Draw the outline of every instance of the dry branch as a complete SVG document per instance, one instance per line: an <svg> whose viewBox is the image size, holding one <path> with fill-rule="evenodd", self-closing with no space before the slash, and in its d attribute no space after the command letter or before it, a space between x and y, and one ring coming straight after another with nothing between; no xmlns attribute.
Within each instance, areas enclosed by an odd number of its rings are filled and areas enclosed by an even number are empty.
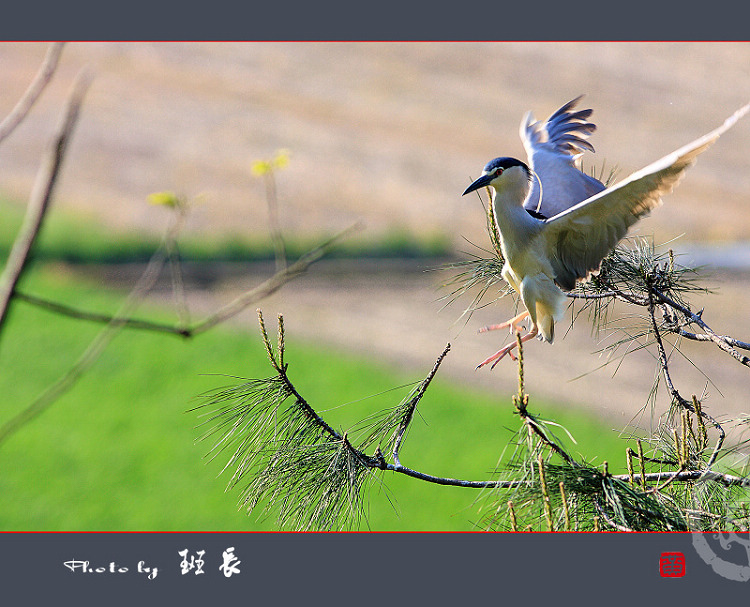
<svg viewBox="0 0 750 607"><path fill-rule="evenodd" d="M360 224L355 224L338 233L303 255L296 262L284 267L262 283L245 292L213 313L190 325L165 323L136 318L124 317L93 312L20 291L15 292L16 298L27 303L59 314L86 321L105 324L115 321L127 328L165 333L189 338L209 330L229 320L249 307L277 291L291 280L303 274L315 263L324 257L334 246L337 242L354 231L361 229Z"/></svg>
<svg viewBox="0 0 750 607"><path fill-rule="evenodd" d="M50 45L38 71L30 85L6 118L0 124L0 142L7 138L24 119L50 81L57 67L64 43L57 42Z"/></svg>
<svg viewBox="0 0 750 607"><path fill-rule="evenodd" d="M76 123L82 101L90 83L90 75L86 72L81 72L75 82L58 129L46 153L37 175L23 222L10 253L3 273L0 279L0 335L7 316L8 309L17 284L25 269L29 253L40 230L51 200L55 184L65 155L66 149Z"/></svg>

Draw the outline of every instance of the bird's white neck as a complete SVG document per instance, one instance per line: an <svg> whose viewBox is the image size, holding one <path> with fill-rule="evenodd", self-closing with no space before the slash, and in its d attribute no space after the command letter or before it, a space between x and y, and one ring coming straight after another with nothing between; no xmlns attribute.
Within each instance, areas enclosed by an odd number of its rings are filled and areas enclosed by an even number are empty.
<svg viewBox="0 0 750 607"><path fill-rule="evenodd" d="M530 215L522 205L529 193L530 185L525 173L518 169L518 176L513 175L513 179L504 179L501 188L492 187L492 206L495 219L502 238L503 253L506 258L512 257L518 250L522 249L541 228L541 222Z"/></svg>

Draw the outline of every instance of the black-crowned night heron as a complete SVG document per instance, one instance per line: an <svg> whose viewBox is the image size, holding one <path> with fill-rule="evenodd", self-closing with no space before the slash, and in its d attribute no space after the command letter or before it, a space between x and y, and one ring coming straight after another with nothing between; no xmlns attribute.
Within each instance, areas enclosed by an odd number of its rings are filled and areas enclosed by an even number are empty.
<svg viewBox="0 0 750 607"><path fill-rule="evenodd" d="M594 150L586 139L597 127L586 121L593 110L572 111L579 97L560 108L543 123L535 122L528 112L521 123L520 135L528 155L530 168L523 161L507 157L496 158L485 166L481 176L464 191L464 195L483 187L489 188L494 216L500 234L501 251L505 261L501 275L520 296L526 311L503 323L484 328L488 330L504 328L520 333L522 321L530 318L531 326L521 343L538 335L545 341L552 343L554 336L554 323L563 317L566 307L566 297L563 291L570 291L578 281L597 271L603 258L610 253L635 222L661 204L661 196L670 192L699 154L703 152L750 109L750 103L737 111L718 128L660 159L609 188L580 170L578 161L584 149ZM507 354L514 358L512 351L518 344L515 340L481 363L478 368L491 362L493 367Z"/></svg>

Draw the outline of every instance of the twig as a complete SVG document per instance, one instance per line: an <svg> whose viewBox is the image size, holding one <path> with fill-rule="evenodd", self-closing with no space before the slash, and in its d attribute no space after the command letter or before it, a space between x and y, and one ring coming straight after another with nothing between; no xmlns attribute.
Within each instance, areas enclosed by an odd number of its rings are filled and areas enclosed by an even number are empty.
<svg viewBox="0 0 750 607"><path fill-rule="evenodd" d="M694 341L705 342L715 340L709 335L689 332L679 326L674 328L670 327L669 330L681 336ZM726 335L717 335L718 339L730 346L738 348L750 350L750 343L748 343Z"/></svg>
<svg viewBox="0 0 750 607"><path fill-rule="evenodd" d="M674 481L685 482L700 480L710 480L721 483L726 486L750 486L750 478L736 476L728 474L716 473L704 470L687 470L675 475L673 471L648 473L641 478L647 482L659 482L674 477ZM611 476L612 479L623 481L629 481L629 474Z"/></svg>
<svg viewBox="0 0 750 607"><path fill-rule="evenodd" d="M722 426L712 417L700 409L700 414L693 406L693 405L682 396L673 384L669 370L667 357L662 338L656 321L655 314L654 290L649 283L649 303L648 310L655 341L657 345L658 357L664 379L668 389L674 401L678 403L681 407L700 415L711 422L717 430L719 434L716 445L712 454L706 464L707 469L711 467L717 459L726 434Z"/></svg>
<svg viewBox="0 0 750 607"><path fill-rule="evenodd" d="M276 183L274 171L270 170L264 174L264 180L266 187L266 194L269 217L269 229L272 242L274 247L276 268L277 272L283 270L286 266L287 262L286 257L286 249L284 239L281 231L278 210L278 204Z"/></svg>
<svg viewBox="0 0 750 607"><path fill-rule="evenodd" d="M84 71L79 74L74 84L65 109L62 120L38 171L23 223L15 240L0 280L0 335L5 321L11 300L17 285L25 269L29 253L40 230L51 200L54 188L65 154L67 145L75 126L83 99L91 80L89 73Z"/></svg>
<svg viewBox="0 0 750 607"><path fill-rule="evenodd" d="M64 43L56 42L50 45L39 69L33 80L23 95L5 119L0 124L0 142L7 138L24 119L50 81L56 70Z"/></svg>
<svg viewBox="0 0 750 607"><path fill-rule="evenodd" d="M413 417L414 412L418 403L423 396L437 372L443 360L450 350L451 346L449 342L436 361L431 371L428 375L422 382L409 403L399 425L393 447L392 454L395 463L400 466L399 452L403 437Z"/></svg>
<svg viewBox="0 0 750 607"><path fill-rule="evenodd" d="M531 481L508 480L506 481L470 481L452 478L440 477L420 472L406 467L402 465L391 464L388 464L382 469L391 471L436 484L443 485L483 489L489 488L508 489L531 485Z"/></svg>
<svg viewBox="0 0 750 607"><path fill-rule="evenodd" d="M153 322L148 320L131 318L118 318L113 315L96 313L82 310L44 298L22 292L17 290L13 298L47 310L73 318L88 321L106 324L117 321L122 327L168 333L188 337L192 336L191 329L164 323Z"/></svg>
<svg viewBox="0 0 750 607"><path fill-rule="evenodd" d="M272 364L285 385L290 394L296 399L297 404L314 423L335 440L342 440L343 437L328 424L299 393L287 375L287 366L283 364L283 350L280 350L275 357L265 326L262 312L259 308L257 311L263 339ZM279 314L279 336L278 343L282 348L284 343L283 332L283 318ZM370 460L367 456L357 450L357 454L365 460Z"/></svg>
<svg viewBox="0 0 750 607"><path fill-rule="evenodd" d="M337 241L352 232L360 229L360 224L354 224L303 255L299 260L279 271L262 283L244 293L212 314L189 326L162 323L141 319L125 318L92 312L19 291L15 291L15 297L25 302L60 314L87 321L106 324L115 321L128 328L167 333L188 338L207 331L219 324L223 323L265 297L274 293L288 282L307 271L311 265L320 260L333 246Z"/></svg>
<svg viewBox="0 0 750 607"><path fill-rule="evenodd" d="M402 474L437 484L483 489L489 488L507 489L533 485L533 481L506 480L490 481L470 481L452 478L440 477L416 471L405 467L387 463L385 466L370 466ZM668 479L672 482L688 482L702 480L710 480L726 486L750 486L750 479L727 474L722 474L697 470L681 471L675 475L673 471L665 472L646 473L641 479L647 483L661 482ZM611 479L629 483L629 474L611 475Z"/></svg>
<svg viewBox="0 0 750 607"><path fill-rule="evenodd" d="M609 517L601 506L596 498L593 502L596 509L599 513L606 524L619 531L626 532L631 532L634 530L621 524L614 521ZM595 516L595 531L597 526L596 523L597 518Z"/></svg>
<svg viewBox="0 0 750 607"><path fill-rule="evenodd" d="M305 272L312 264L321 259L336 241L353 232L361 229L361 224L357 223L334 235L317 247L304 254L296 261L254 288L244 293L214 313L193 325L189 332L193 335L203 333L233 317L253 303L274 293L289 281Z"/></svg>
<svg viewBox="0 0 750 607"><path fill-rule="evenodd" d="M182 328L190 325L190 314L186 296L178 243L176 238L171 238L166 241L166 250L169 261L173 295L178 314L179 324ZM178 204L175 208L178 218L178 226L176 226L175 233L179 231L187 218L187 206L184 204Z"/></svg>
<svg viewBox="0 0 750 607"><path fill-rule="evenodd" d="M696 324L704 330L708 339L718 346L722 350L728 353L739 362L744 365L750 367L750 357L741 354L734 349L733 345L746 349L750 349L750 344L732 339L732 343L717 334L704 322L699 314L695 314L688 308L683 306L655 288L651 287L648 291L653 293L658 299L679 311L692 323Z"/></svg>
<svg viewBox="0 0 750 607"><path fill-rule="evenodd" d="M125 323L118 320L118 316L125 316L130 312L142 295L152 287L162 269L165 259L161 251L157 251L152 258L146 269L121 309L121 314L113 318L111 322L103 328L75 363L60 379L50 386L33 402L27 407L0 427L0 445L22 427L50 407L55 401L72 387L89 367L93 364Z"/></svg>
<svg viewBox="0 0 750 607"><path fill-rule="evenodd" d="M513 402L521 418L524 422L530 432L536 435L540 440L572 466L577 466L578 464L564 449L546 435L539 422L528 410L529 395L525 394L524 383L524 360L523 356L524 352L520 334L516 332L517 346L518 378L519 389L518 394L513 396Z"/></svg>

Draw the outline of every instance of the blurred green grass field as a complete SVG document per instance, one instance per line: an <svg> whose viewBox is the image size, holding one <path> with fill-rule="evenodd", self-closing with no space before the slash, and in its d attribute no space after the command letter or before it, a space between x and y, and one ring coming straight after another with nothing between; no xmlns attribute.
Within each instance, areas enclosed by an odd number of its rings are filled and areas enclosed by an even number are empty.
<svg viewBox="0 0 750 607"><path fill-rule="evenodd" d="M205 459L210 442L198 443L200 417L190 410L201 403L200 394L245 379L272 375L256 326L222 326L190 340L170 335L123 329L79 382L47 410L0 444L0 531L275 530L274 516L261 521L238 510L237 491L224 492L229 476L218 476L225 461ZM488 478L519 425L508 394L494 394L445 381L438 375L420 405L401 452L403 464L434 475L479 480ZM375 360L301 341L288 334L286 358L294 385L334 427L346 430L366 416L399 403L430 369L401 371ZM0 339L0 425L13 418L72 366L102 326L49 313L16 299ZM113 251L132 262L145 252L143 241L109 233L78 218L52 214L37 244L35 261L20 286L21 290L97 312L115 313L127 294L82 277L64 253L73 250L92 263L101 262ZM370 493L366 527L375 530L471 530L478 519L478 490L439 486L388 473ZM607 458L614 470L624 459L625 443L600 420L539 402L532 396L531 409L566 426L579 443L568 448L599 464ZM18 209L3 203L0 207L0 249L8 250L21 216ZM138 317L174 322L176 317L168 310L150 307L137 310ZM217 252L216 243L196 243L194 249L207 251L207 259Z"/></svg>
<svg viewBox="0 0 750 607"><path fill-rule="evenodd" d="M186 411L201 402L196 396L236 380L215 373L252 378L269 376L270 370L256 328L222 328L191 340L134 330L122 331L74 389L0 446L1 530L274 530L274 519L260 522L238 510L236 492L224 493L227 477L216 478L223 462L204 460L209 443L197 443L199 417ZM404 464L432 474L473 479L486 479L518 425L508 394L494 396L443 381L438 377L423 400L401 453ZM0 391L4 396L0 422L4 423L65 372L99 330L100 326L64 318L16 301L0 345ZM302 394L335 426L345 428L373 412L396 404L410 389L389 390L420 379L427 373L406 374L372 361L298 342L289 334L287 352L291 377ZM471 530L477 519L476 490L437 486L386 473L383 487L372 490L367 520L372 530ZM26 290L100 311L114 312L123 295L107 291L56 266L36 269L22 287ZM565 425L579 442L569 446L589 457L623 462L625 443L597 420L564 412L532 399L532 408ZM163 310L140 310L140 316L168 318Z"/></svg>
<svg viewBox="0 0 750 607"><path fill-rule="evenodd" d="M60 261L73 264L99 264L146 263L160 243L160 237L128 230L113 232L92 219L75 213L55 212L48 217L33 249L32 259L41 262ZM445 234L438 232L417 234L405 228L397 228L376 238L359 235L341 240L328 254L328 258L398 258L402 259L450 257L453 253L449 240ZM241 262L274 260L274 245L269 235L257 236L237 232L206 238L187 236L180 237L180 256L186 261ZM6 258L23 218L24 210L22 206L0 198L0 259ZM289 258L296 258L328 239L332 234L322 234L315 237L285 237L285 248Z"/></svg>

